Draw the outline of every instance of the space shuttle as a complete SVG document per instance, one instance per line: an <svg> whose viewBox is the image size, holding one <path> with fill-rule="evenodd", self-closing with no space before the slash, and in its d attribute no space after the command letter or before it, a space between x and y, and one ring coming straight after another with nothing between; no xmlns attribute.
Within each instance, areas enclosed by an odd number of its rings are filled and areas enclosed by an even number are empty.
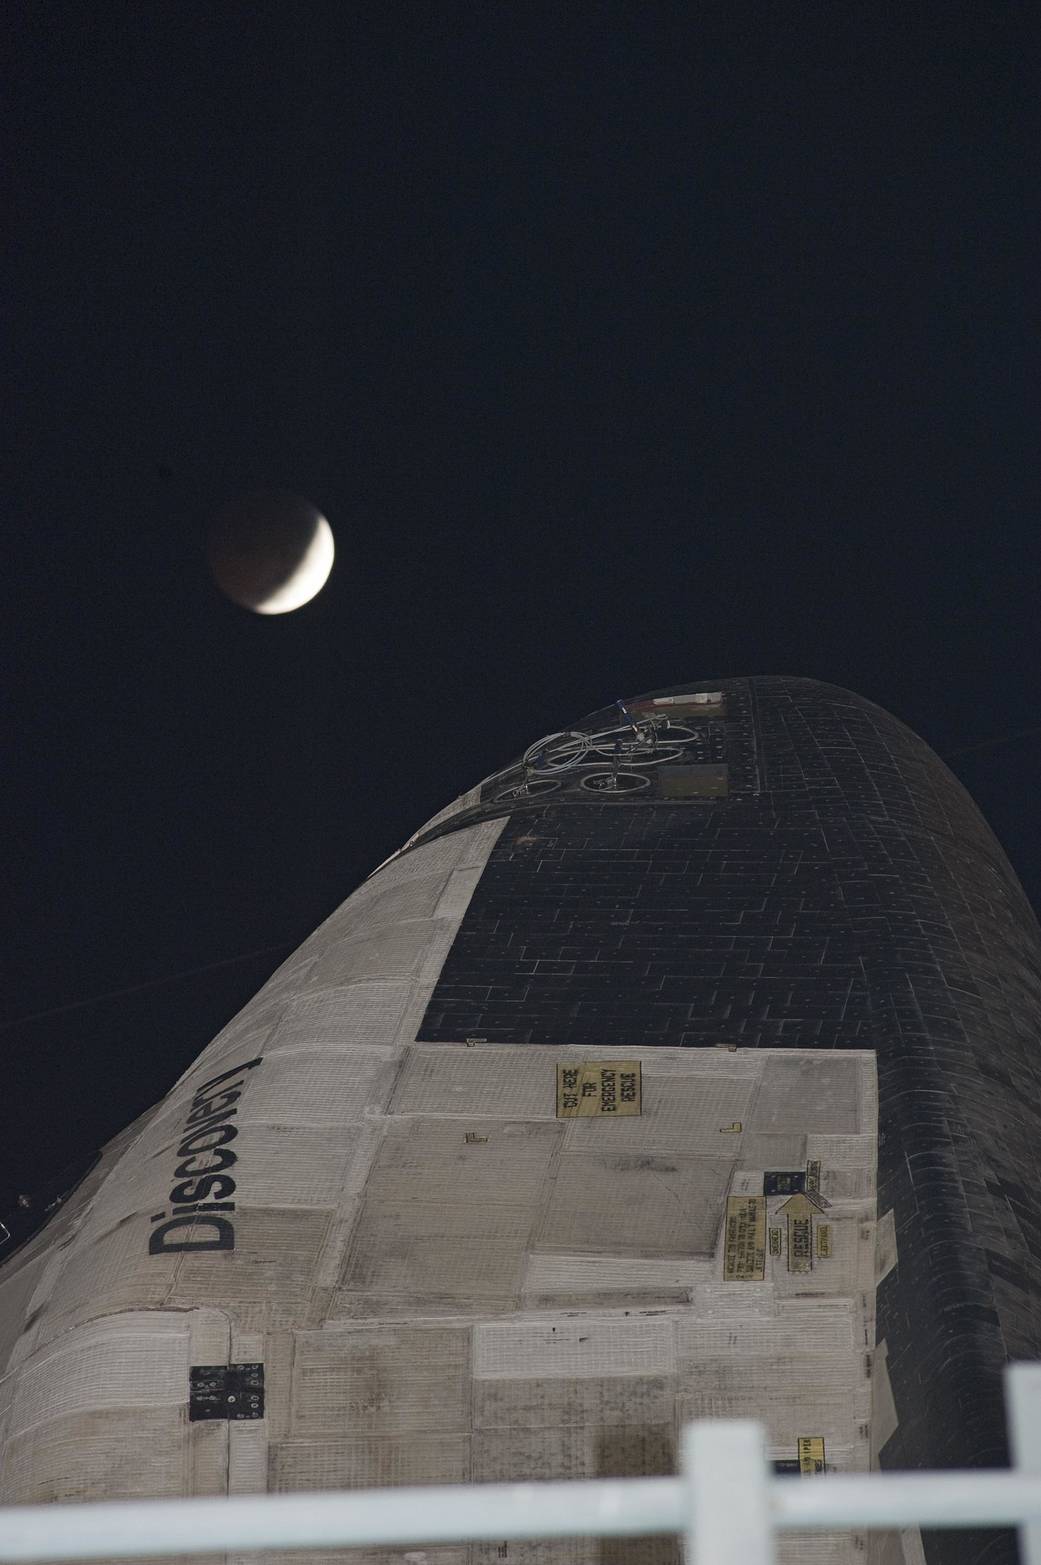
<svg viewBox="0 0 1041 1565"><path fill-rule="evenodd" d="M161 1100L106 1146L35 1231L0 1233L0 1504L226 1495L425 1484L673 1474L681 1426L703 1417L753 1417L765 1424L773 1466L799 1483L829 1472L1006 1465L1001 1367L1041 1355L1041 930L1003 850L963 786L915 733L868 699L815 679L762 676L711 680L622 699L534 742L510 764L454 800L376 869L277 971ZM1011 1533L784 1533L779 1557L819 1565L974 1565L1017 1559ZM666 1537L355 1550L345 1558L424 1565L673 1565L679 1544ZM272 1552L267 1560L331 1560L333 1555Z"/></svg>

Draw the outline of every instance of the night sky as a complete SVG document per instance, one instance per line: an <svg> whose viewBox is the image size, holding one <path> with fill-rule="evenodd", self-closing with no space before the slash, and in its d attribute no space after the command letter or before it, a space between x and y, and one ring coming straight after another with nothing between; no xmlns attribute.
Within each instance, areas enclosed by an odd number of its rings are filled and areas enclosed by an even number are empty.
<svg viewBox="0 0 1041 1565"><path fill-rule="evenodd" d="M996 829L1035 907L1041 906L1038 401L1041 23L1030 5L533 4L201 5L157 2L132 8L16 4L7 19L4 323L7 352L4 615L5 955L0 1209L89 1153L157 1099L293 948L432 813L539 737L624 694L733 675L798 674L844 685L890 709L949 759ZM221 599L207 573L202 544L214 509L257 484L298 490L330 517L338 556L326 591L297 614L262 619Z"/></svg>

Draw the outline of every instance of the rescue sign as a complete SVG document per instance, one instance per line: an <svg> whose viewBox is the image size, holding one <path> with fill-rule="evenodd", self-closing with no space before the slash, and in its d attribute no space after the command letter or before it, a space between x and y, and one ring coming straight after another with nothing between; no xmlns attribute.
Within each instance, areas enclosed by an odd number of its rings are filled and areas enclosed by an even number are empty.
<svg viewBox="0 0 1041 1565"><path fill-rule="evenodd" d="M615 1117L640 1115L642 1102L641 1061L585 1061L556 1066L557 1090L556 1117L563 1118L609 1115Z"/></svg>

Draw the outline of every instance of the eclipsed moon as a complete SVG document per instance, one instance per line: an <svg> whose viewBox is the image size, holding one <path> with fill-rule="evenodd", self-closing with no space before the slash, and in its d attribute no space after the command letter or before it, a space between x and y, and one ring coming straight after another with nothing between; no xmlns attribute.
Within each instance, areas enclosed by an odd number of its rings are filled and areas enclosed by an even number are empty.
<svg viewBox="0 0 1041 1565"><path fill-rule="evenodd" d="M335 550L332 529L324 516L308 499L278 490L248 494L223 507L214 520L207 551L211 570L218 586L231 601L262 615L278 615L298 609L315 597L325 584L332 568Z"/></svg>

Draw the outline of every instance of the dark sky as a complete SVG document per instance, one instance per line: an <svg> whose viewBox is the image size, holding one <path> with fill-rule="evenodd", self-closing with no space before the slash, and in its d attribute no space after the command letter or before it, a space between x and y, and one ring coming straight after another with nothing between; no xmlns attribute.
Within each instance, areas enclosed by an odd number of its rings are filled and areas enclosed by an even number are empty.
<svg viewBox="0 0 1041 1565"><path fill-rule="evenodd" d="M720 676L796 673L851 687L902 717L951 761L995 827L1036 907L1041 905L1040 736L954 753L1040 723L1038 402L1041 23L1031 5L532 4L157 4L144 6L18 5L7 16L3 296L7 362L3 648L6 913L0 1206L99 1144L157 1098L290 950L429 815L538 737L624 694ZM210 583L201 547L213 509L259 483L299 490L327 513L338 559L325 593L297 614L265 619L231 606Z"/></svg>

